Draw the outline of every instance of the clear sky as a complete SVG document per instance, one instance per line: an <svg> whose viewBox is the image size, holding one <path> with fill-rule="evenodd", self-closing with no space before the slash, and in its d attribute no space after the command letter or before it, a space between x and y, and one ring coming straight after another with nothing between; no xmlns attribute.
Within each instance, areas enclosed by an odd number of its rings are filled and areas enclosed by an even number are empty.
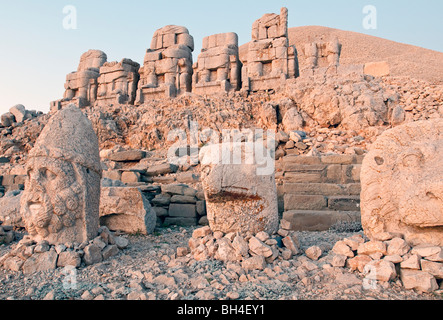
<svg viewBox="0 0 443 320"><path fill-rule="evenodd" d="M240 45L250 41L252 23L266 13L279 13L283 5L289 9L289 27L316 25L363 33L443 52L443 0L404 1L396 0L316 0L310 1L288 0L222 0L218 1L204 0L125 0L0 0L0 114L7 112L12 105L23 104L27 109L48 112L50 101L62 98L66 74L76 70L81 54L90 49L99 49L106 53L109 61L119 61L123 58L129 58L141 64L146 50L156 29L171 24L186 26L194 38L195 46L194 57L200 52L203 37L217 33L234 32L238 33ZM377 10L377 29L365 29L362 24L365 17L363 7L373 5ZM77 30L64 29L64 24L69 13L63 13L63 9L69 5L75 6L77 16Z"/></svg>

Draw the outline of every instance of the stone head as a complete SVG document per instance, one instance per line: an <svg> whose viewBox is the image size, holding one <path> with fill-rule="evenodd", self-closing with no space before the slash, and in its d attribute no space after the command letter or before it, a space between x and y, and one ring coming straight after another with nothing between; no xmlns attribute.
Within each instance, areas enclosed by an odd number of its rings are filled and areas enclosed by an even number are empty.
<svg viewBox="0 0 443 320"><path fill-rule="evenodd" d="M98 151L98 141L90 123L80 110L73 106L69 106L53 116L43 131L29 155L29 159L26 165L27 175L24 192L21 199L21 213L28 233L36 240L46 240L52 244L70 242L83 242L95 236L98 228L100 185L101 172Z"/></svg>
<svg viewBox="0 0 443 320"><path fill-rule="evenodd" d="M443 154L443 120L438 119L411 123L389 130L379 137L364 160L361 174L362 186L362 224L369 237L382 238L388 233L401 234L405 239L414 244L430 244L443 245L443 164L442 160Z"/></svg>

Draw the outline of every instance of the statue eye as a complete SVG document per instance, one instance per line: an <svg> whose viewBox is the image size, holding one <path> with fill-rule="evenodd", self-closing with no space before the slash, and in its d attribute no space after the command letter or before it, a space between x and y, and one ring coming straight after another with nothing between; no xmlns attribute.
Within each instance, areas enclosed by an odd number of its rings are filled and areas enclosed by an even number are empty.
<svg viewBox="0 0 443 320"><path fill-rule="evenodd" d="M56 178L56 174L49 170L46 170L46 175L48 180L52 180Z"/></svg>
<svg viewBox="0 0 443 320"><path fill-rule="evenodd" d="M374 158L374 160L377 164L378 165L380 166L384 164L384 159L381 157L378 156Z"/></svg>
<svg viewBox="0 0 443 320"><path fill-rule="evenodd" d="M406 167L419 167L422 161L423 155L421 152L413 152L415 153L410 153L404 156L403 159L403 165Z"/></svg>
<svg viewBox="0 0 443 320"><path fill-rule="evenodd" d="M56 174L49 170L45 168L42 168L40 171L40 173L41 177L42 177L50 181L56 178Z"/></svg>

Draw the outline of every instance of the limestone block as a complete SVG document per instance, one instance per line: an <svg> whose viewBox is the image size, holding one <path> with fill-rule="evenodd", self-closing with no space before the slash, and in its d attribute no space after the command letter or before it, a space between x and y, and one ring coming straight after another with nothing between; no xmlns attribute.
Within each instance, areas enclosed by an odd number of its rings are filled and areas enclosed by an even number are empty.
<svg viewBox="0 0 443 320"><path fill-rule="evenodd" d="M145 65L148 62L152 61L156 61L161 59L161 51L152 51L148 49L145 55L144 59Z"/></svg>
<svg viewBox="0 0 443 320"><path fill-rule="evenodd" d="M174 46L174 47L166 49L161 53L164 58L171 58L180 59L182 58L191 59L192 57L191 51L186 47L184 46Z"/></svg>
<svg viewBox="0 0 443 320"><path fill-rule="evenodd" d="M37 272L50 271L56 269L57 261L58 256L54 249L43 253L36 253L26 260L23 265L23 273L29 275Z"/></svg>
<svg viewBox="0 0 443 320"><path fill-rule="evenodd" d="M133 234L137 233L150 234L154 231L156 222L156 214L149 202L138 188L126 187L105 187L101 189L100 206L100 223L112 230L118 230Z"/></svg>
<svg viewBox="0 0 443 320"><path fill-rule="evenodd" d="M370 75L376 77L390 76L390 68L388 62L384 61L380 62L374 62L366 63L364 66L364 74Z"/></svg>
<svg viewBox="0 0 443 320"><path fill-rule="evenodd" d="M20 105L16 105L10 108L9 111L14 117L17 123L21 123L22 122L26 119L28 118L27 113L27 111L23 105L19 104Z"/></svg>
<svg viewBox="0 0 443 320"><path fill-rule="evenodd" d="M1 116L1 122L2 126L7 127L11 126L14 122L16 122L15 116L10 112L7 112Z"/></svg>
<svg viewBox="0 0 443 320"><path fill-rule="evenodd" d="M197 218L197 213L195 204L184 204L172 203L169 207L169 216L172 217Z"/></svg>
<svg viewBox="0 0 443 320"><path fill-rule="evenodd" d="M177 72L178 64L178 59L172 58L165 58L167 59L162 59L155 62L155 69L157 74L164 74L169 73L174 74Z"/></svg>
<svg viewBox="0 0 443 320"><path fill-rule="evenodd" d="M443 119L434 119L406 124L387 131L381 135L373 145L363 161L361 172L362 191L361 198L362 224L368 238L381 239L388 233L402 234L407 242L413 245L428 244L443 246L443 237L441 230L443 223L443 184L443 169L441 159L443 151Z"/></svg>
<svg viewBox="0 0 443 320"><path fill-rule="evenodd" d="M190 49L192 51L194 51L194 40L192 36L190 34L186 33L182 33L177 35L177 44L184 45Z"/></svg>

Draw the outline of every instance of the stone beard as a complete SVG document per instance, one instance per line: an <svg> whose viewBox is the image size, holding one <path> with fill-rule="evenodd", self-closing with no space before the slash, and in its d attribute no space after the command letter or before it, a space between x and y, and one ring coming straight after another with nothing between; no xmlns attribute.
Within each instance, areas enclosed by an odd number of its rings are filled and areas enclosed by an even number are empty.
<svg viewBox="0 0 443 320"><path fill-rule="evenodd" d="M83 216L85 211L85 190L82 186L87 179L86 175L97 174L76 163L45 157L36 157L30 159L27 164L27 176L26 187L21 200L21 204L22 216L24 220L27 231L36 241L46 240L51 244L76 241L80 243L88 239L85 228L85 217Z"/></svg>

